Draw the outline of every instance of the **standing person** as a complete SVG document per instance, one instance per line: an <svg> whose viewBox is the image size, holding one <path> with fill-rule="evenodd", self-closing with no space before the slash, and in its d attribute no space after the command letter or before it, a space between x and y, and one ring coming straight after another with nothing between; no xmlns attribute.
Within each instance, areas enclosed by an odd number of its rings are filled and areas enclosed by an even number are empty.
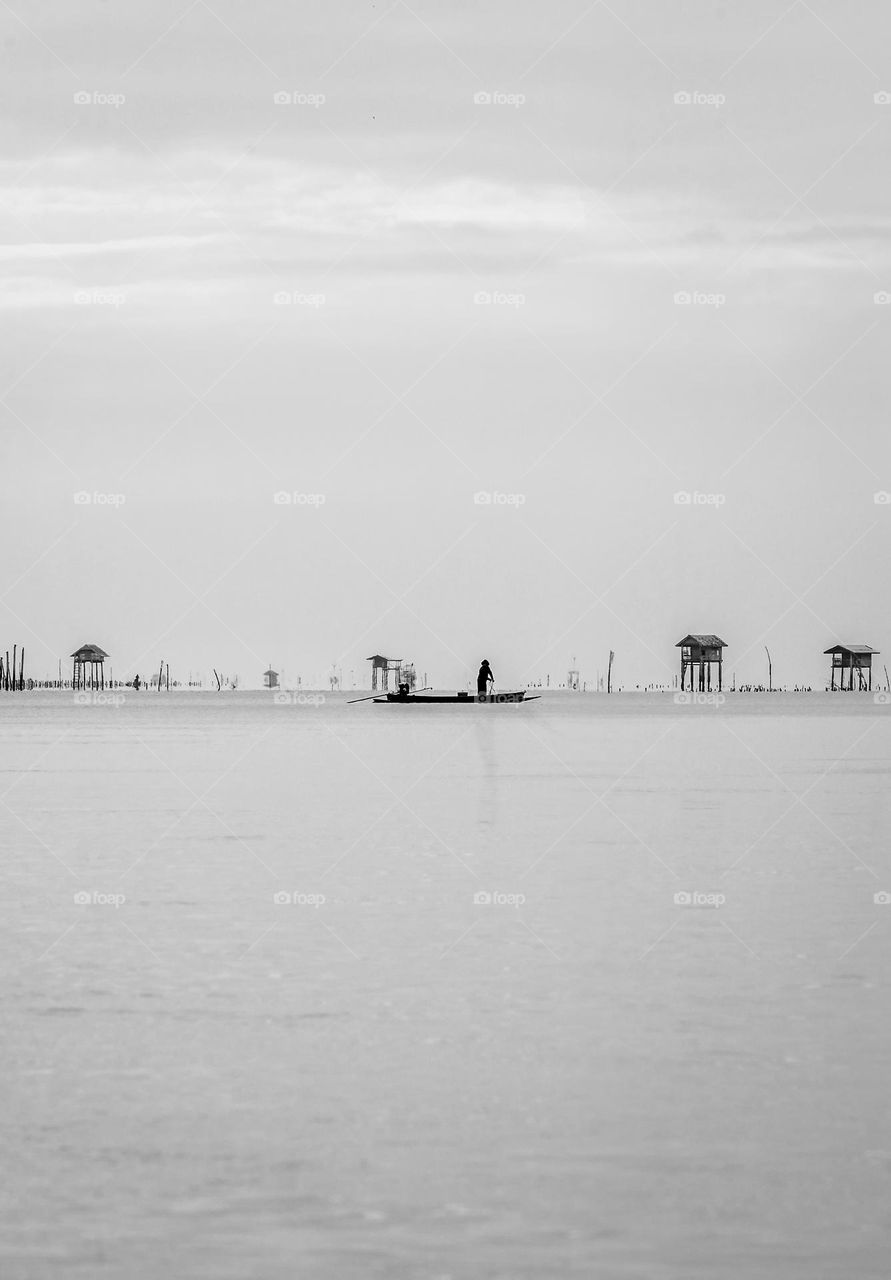
<svg viewBox="0 0 891 1280"><path fill-rule="evenodd" d="M477 678L477 695L482 697L487 696L489 683L494 685L494 676L488 662L485 658L480 667Z"/></svg>

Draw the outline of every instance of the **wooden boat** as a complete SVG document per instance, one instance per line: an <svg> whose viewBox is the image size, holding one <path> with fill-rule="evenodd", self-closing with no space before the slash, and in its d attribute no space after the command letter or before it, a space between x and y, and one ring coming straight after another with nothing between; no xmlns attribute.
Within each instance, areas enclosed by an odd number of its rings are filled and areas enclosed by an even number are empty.
<svg viewBox="0 0 891 1280"><path fill-rule="evenodd" d="M526 690L511 690L487 695L480 695L467 692L459 692L452 694L419 693L415 694L388 693L384 696L372 700L378 704L417 705L447 704L456 705L473 705L479 703L493 704L500 703L522 703L526 698Z"/></svg>

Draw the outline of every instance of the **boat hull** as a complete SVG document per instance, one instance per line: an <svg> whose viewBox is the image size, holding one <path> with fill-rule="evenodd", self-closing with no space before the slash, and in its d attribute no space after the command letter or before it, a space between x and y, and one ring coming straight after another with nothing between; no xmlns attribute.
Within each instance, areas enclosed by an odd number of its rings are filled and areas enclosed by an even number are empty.
<svg viewBox="0 0 891 1280"><path fill-rule="evenodd" d="M525 690L521 690L485 695L461 694L402 695L395 693L389 693L382 697L373 700L380 705L431 705L435 704L466 705L510 703L524 702Z"/></svg>

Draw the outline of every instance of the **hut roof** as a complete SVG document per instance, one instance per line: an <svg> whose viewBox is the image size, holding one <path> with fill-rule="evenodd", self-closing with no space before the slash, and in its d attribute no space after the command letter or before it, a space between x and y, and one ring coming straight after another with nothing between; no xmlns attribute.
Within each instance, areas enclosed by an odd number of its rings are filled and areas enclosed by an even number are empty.
<svg viewBox="0 0 891 1280"><path fill-rule="evenodd" d="M266 676L274 676L279 674L271 668L270 668L262 674Z"/></svg>
<svg viewBox="0 0 891 1280"><path fill-rule="evenodd" d="M865 644L853 644L849 645L841 644L837 644L824 651L824 654L844 653L851 654L876 654L881 652Z"/></svg>
<svg viewBox="0 0 891 1280"><path fill-rule="evenodd" d="M84 658L98 661L103 659L109 655L97 645L93 644L84 644L70 656L74 658Z"/></svg>
<svg viewBox="0 0 891 1280"><path fill-rule="evenodd" d="M727 647L725 642L719 637L713 634L689 634L678 642L675 647L680 647L690 645L698 645L704 647Z"/></svg>
<svg viewBox="0 0 891 1280"><path fill-rule="evenodd" d="M366 660L378 663L384 663L401 662L403 658L390 658L377 654L369 656Z"/></svg>

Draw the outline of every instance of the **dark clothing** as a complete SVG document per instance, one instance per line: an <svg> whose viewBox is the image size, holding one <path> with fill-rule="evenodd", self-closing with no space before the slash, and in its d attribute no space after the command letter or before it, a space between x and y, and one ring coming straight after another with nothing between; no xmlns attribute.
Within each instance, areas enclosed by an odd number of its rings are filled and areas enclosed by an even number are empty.
<svg viewBox="0 0 891 1280"><path fill-rule="evenodd" d="M494 677L488 663L484 661L479 670L477 680L477 690L478 694L486 694L488 690L489 681L494 683Z"/></svg>

